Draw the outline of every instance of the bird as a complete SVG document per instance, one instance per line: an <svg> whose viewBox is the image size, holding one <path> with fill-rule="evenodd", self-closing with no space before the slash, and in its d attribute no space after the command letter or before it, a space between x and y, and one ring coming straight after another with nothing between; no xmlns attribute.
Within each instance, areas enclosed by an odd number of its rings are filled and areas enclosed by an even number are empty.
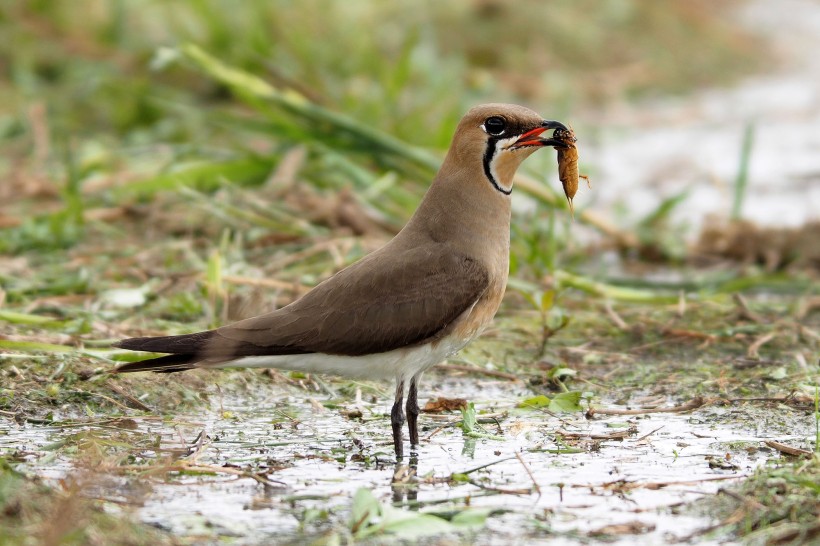
<svg viewBox="0 0 820 546"><path fill-rule="evenodd" d="M542 134L551 129L568 130L562 123L544 119L534 111L520 105L495 103L472 107L459 122L444 161L410 220L388 243L321 282L297 300L276 310L210 330L181 335L127 338L113 344L122 349L166 354L162 356L118 366L114 373L145 371L166 373L205 368L271 368L370 379L396 379L396 390L390 417L396 460L404 458L402 428L407 421L411 450L418 449L418 383L424 371L460 351L489 325L502 301L508 277L513 176L524 159L542 147L565 148L565 142Z"/></svg>

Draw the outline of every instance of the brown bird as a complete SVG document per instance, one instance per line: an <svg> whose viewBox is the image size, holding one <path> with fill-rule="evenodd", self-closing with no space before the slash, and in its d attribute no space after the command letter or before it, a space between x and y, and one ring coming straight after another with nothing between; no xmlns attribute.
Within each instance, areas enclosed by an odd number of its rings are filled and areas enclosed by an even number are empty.
<svg viewBox="0 0 820 546"><path fill-rule="evenodd" d="M395 377L397 382L391 421L396 457L403 457L402 425L406 418L401 404L407 392L406 410L411 446L418 446L418 418L417 385L423 372L463 348L490 323L501 302L508 278L512 179L522 161L541 146L566 147L560 140L540 136L549 129L567 130L562 123L546 120L526 107L504 104L486 104L471 109L460 121L447 156L421 204L406 226L386 245L333 275L296 301L280 309L213 330L184 335L125 339L116 344L119 348L170 354L120 366L115 372L154 371L164 373L193 369L234 367L275 368L370 379Z"/></svg>

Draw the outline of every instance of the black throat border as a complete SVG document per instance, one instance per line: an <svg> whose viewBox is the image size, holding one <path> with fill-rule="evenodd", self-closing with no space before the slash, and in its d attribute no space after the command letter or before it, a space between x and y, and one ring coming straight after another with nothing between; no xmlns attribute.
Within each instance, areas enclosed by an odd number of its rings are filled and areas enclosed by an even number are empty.
<svg viewBox="0 0 820 546"><path fill-rule="evenodd" d="M505 190L494 178L491 171L491 164L497 150L497 144L500 139L489 137L483 160L483 167L486 176L496 190L505 195L510 195L513 189Z"/></svg>

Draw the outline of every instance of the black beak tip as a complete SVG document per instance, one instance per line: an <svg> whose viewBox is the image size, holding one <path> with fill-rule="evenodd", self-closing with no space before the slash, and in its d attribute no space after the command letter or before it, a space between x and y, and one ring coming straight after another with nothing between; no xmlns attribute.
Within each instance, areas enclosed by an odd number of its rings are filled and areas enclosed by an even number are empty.
<svg viewBox="0 0 820 546"><path fill-rule="evenodd" d="M560 122L552 120L543 120L541 125L547 129L559 129L564 131L568 131L568 129L565 125Z"/></svg>

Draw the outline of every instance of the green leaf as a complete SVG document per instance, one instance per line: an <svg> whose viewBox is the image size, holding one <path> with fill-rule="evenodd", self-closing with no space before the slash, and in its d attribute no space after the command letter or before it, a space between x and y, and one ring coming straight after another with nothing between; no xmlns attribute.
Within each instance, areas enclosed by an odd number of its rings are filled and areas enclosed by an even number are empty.
<svg viewBox="0 0 820 546"><path fill-rule="evenodd" d="M666 221L675 208L681 204L689 195L689 190L687 189L663 200L657 208L639 222L638 226L646 229L650 229L657 226L662 222Z"/></svg>
<svg viewBox="0 0 820 546"><path fill-rule="evenodd" d="M541 302L540 308L543 313L549 310L553 307L555 299L555 290L548 290L542 294L541 298Z"/></svg>
<svg viewBox="0 0 820 546"><path fill-rule="evenodd" d="M528 398L520 402L517 407L521 408L534 409L538 408L547 407L551 404L551 399L544 395L539 395L534 397Z"/></svg>
<svg viewBox="0 0 820 546"><path fill-rule="evenodd" d="M77 352L76 348L69 346L30 341L0 340L0 349L5 349L23 352L39 352L54 353Z"/></svg>
<svg viewBox="0 0 820 546"><path fill-rule="evenodd" d="M493 508L474 508L461 511L453 517L450 521L453 525L464 528L472 528L484 526L487 518L492 512Z"/></svg>
<svg viewBox="0 0 820 546"><path fill-rule="evenodd" d="M551 331L556 332L562 329L568 325L570 320L569 316L567 316L561 308L553 308L549 310L546 319L546 325Z"/></svg>
<svg viewBox="0 0 820 546"><path fill-rule="evenodd" d="M609 422L604 424L608 428L628 428L632 426L630 423L626 422Z"/></svg>
<svg viewBox="0 0 820 546"><path fill-rule="evenodd" d="M549 405L549 410L557 412L579 412L583 409L579 404L582 394L580 391L572 391L570 392L560 393L554 397Z"/></svg>
<svg viewBox="0 0 820 546"><path fill-rule="evenodd" d="M50 325L59 324L63 322L54 318L45 316L23 313L7 310L0 310L0 320L1 320L15 324L36 325Z"/></svg>
<svg viewBox="0 0 820 546"><path fill-rule="evenodd" d="M254 158L242 158L237 160L194 163L181 168L177 167L173 172L161 174L154 177L129 183L114 190L116 197L123 197L131 195L142 196L149 196L162 191L171 191L183 187L191 187L202 191L215 190L227 180L239 184L248 184L263 180L272 170L274 163L269 160Z"/></svg>
<svg viewBox="0 0 820 546"><path fill-rule="evenodd" d="M516 407L529 409L546 408L554 412L572 412L583 411L579 403L582 395L581 391L572 391L558 394L551 399L544 395L540 395L526 399L520 402Z"/></svg>
<svg viewBox="0 0 820 546"><path fill-rule="evenodd" d="M384 506L384 521L378 526L382 532L390 533L400 539L407 540L412 540L431 535L454 532L454 526L446 520L432 515L409 512L388 506Z"/></svg>
<svg viewBox="0 0 820 546"><path fill-rule="evenodd" d="M520 293L523 298L535 309L537 310L540 308L537 296L539 292L532 292L521 290Z"/></svg>
<svg viewBox="0 0 820 546"><path fill-rule="evenodd" d="M360 488L354 495L349 526L355 538L360 539L379 534L390 534L401 539L410 540L426 536L456 531L456 527L444 519L434 515L408 511L379 503L369 489ZM464 525L476 525L477 518L466 518Z"/></svg>
<svg viewBox="0 0 820 546"><path fill-rule="evenodd" d="M557 367L551 369L547 374L548 379L560 379L566 377L573 377L577 375L577 371L573 369L565 367Z"/></svg>
<svg viewBox="0 0 820 546"><path fill-rule="evenodd" d="M380 506L378 501L368 489L360 488L354 494L349 525L352 532L356 534L360 533L367 528L373 519L377 517L380 513Z"/></svg>
<svg viewBox="0 0 820 546"><path fill-rule="evenodd" d="M467 407L461 410L462 416L462 422L461 427L463 431L468 433L476 431L477 427L476 412L475 408L474 403L470 402Z"/></svg>
<svg viewBox="0 0 820 546"><path fill-rule="evenodd" d="M768 378L775 380L780 380L785 379L788 375L786 368L782 366L775 368L768 374Z"/></svg>

